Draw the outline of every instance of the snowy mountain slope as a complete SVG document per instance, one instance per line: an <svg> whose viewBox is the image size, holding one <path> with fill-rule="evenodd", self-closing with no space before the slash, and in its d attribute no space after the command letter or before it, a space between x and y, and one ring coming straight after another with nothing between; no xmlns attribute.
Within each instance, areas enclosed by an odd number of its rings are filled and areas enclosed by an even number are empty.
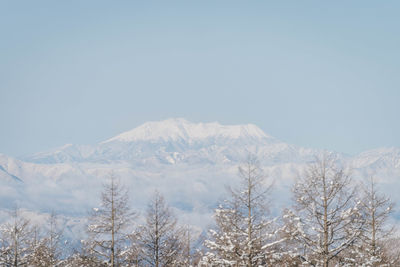
<svg viewBox="0 0 400 267"><path fill-rule="evenodd" d="M1 165L0 167L0 175L1 179L10 180L11 180L15 182L24 182L21 179L16 176L12 174L8 173L7 169L6 171Z"/></svg>
<svg viewBox="0 0 400 267"><path fill-rule="evenodd" d="M135 210L144 210L150 194L156 189L164 194L184 223L205 226L210 222L212 210L225 193L225 185L234 185L237 181L237 167L250 152L258 156L268 176L275 181L275 190L272 197L277 208L290 204L290 190L294 181L306 166L320 151L290 145L268 135L254 125L244 125L226 126L215 123L192 123L182 119L171 119L163 121L147 123L95 145L68 145L49 151L40 153L20 159L16 159L0 154L0 171L1 201L0 208L8 208L16 203L21 207L40 212L48 212L52 210L73 218L85 216L88 210L98 205L102 184L112 170L120 178L130 191L131 204ZM378 178L384 192L389 193L396 202L400 204L400 195L396 192L400 187L400 148L382 148L365 152L351 158L335 152L336 157L353 171L353 176L360 180L372 175ZM23 182L17 182L9 177L16 177Z"/></svg>
<svg viewBox="0 0 400 267"><path fill-rule="evenodd" d="M196 140L213 139L244 139L248 140L252 139L256 140L273 139L264 133L261 129L256 126L251 124L245 125L235 125L225 126L216 122L212 123L193 123L181 118L177 119L168 119L161 122L148 122L130 131L123 133L103 142L104 143L108 143L116 141L122 142L145 141L174 141L195 142Z"/></svg>
<svg viewBox="0 0 400 267"><path fill-rule="evenodd" d="M366 151L358 155L351 159L352 165L356 168L365 168L367 167L373 169L379 169L392 168L396 169L400 168L400 148L396 148L392 147L393 148L382 148Z"/></svg>
<svg viewBox="0 0 400 267"><path fill-rule="evenodd" d="M215 123L192 123L182 119L170 119L159 122L148 122L130 131L126 132L93 146L66 145L54 150L25 157L24 160L35 163L65 163L78 162L109 163L121 161L126 161L139 166L146 166L156 164L175 164L179 162L190 164L207 164L238 163L250 152L258 155L269 164L274 164L282 162L303 161L305 157L311 159L315 151L296 147L282 142L266 134L255 125L240 125L226 126Z"/></svg>

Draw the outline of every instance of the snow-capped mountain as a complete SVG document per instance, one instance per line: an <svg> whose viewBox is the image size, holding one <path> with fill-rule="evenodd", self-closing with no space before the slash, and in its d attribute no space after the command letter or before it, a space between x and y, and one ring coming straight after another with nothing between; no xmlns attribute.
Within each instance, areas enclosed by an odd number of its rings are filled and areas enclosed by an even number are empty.
<svg viewBox="0 0 400 267"><path fill-rule="evenodd" d="M1 208L8 208L17 203L21 207L40 212L54 210L66 216L85 216L88 209L96 206L99 201L99 195L105 178L113 171L129 189L132 206L138 210L143 210L148 200L148 196L156 189L162 192L183 221L203 226L210 222L212 210L224 194L226 185L234 185L237 180L237 166L251 153L256 154L269 177L275 181L275 193L271 196L277 206L287 205L290 201L290 189L293 182L319 151L288 144L268 135L255 125L222 125L218 123L194 123L181 119L169 119L163 121L146 123L131 130L94 145L76 145L68 144L50 151L39 153L19 159L0 154L0 174ZM352 169L354 177L359 180L369 176L377 177L382 186L382 190L399 203L400 198L396 192L400 187L400 148L381 148L362 153L353 157L335 153L338 159Z"/></svg>
<svg viewBox="0 0 400 267"><path fill-rule="evenodd" d="M148 122L132 130L123 133L93 146L66 145L54 150L25 157L24 160L35 163L67 163L78 162L107 163L123 161L138 165L151 165L156 163L165 164L174 164L181 162L192 164L206 164L239 163L249 152L257 154L271 164L286 162L300 161L316 153L312 150L299 148L282 142L264 133L261 129L254 125L222 125L218 123L192 123L182 119L169 119L161 122Z"/></svg>
<svg viewBox="0 0 400 267"><path fill-rule="evenodd" d="M148 122L130 131L125 132L110 139L103 142L103 143L118 142L132 142L143 141L162 142L176 141L190 143L207 139L218 140L229 139L231 140L240 139L244 141L255 140L267 140L272 138L264 133L260 128L252 124L242 125L230 125L228 126L222 125L216 122L210 123L193 123L181 118L176 119L170 119L160 122Z"/></svg>

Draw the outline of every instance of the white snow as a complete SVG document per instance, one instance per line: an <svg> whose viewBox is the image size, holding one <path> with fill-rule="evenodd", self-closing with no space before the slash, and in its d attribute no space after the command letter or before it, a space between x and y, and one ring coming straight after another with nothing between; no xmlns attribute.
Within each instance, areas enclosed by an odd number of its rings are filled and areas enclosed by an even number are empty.
<svg viewBox="0 0 400 267"><path fill-rule="evenodd" d="M47 153L39 153L25 160L19 160L0 154L0 165L5 171L0 170L1 208L8 208L17 203L23 208L49 211L53 209L60 213L86 215L87 210L97 207L102 184L112 169L129 189L133 208L139 211L146 207L148 196L155 188L162 192L183 217L188 218L188 223L204 226L210 222L202 218L211 218L210 211L225 192L225 185L233 185L237 180L237 166L251 152L257 154L267 174L276 180L272 197L277 207L284 207L290 200L290 189L294 181L319 151L299 147L281 142L267 135L255 125L221 125L217 123L192 123L182 119L171 119L159 122L148 122L128 132L123 133L100 144L89 146L68 145ZM400 203L400 196L397 191L400 185L400 148L371 150L354 157L345 157L341 154L337 154L337 158L353 167L353 177L367 178L373 172L379 183L386 183L380 188L396 202ZM8 173L21 179L24 183L16 183L10 179ZM182 139L187 142L196 141L196 146L182 145ZM166 141L167 143L152 143L158 140ZM214 142L207 142L210 137Z"/></svg>
<svg viewBox="0 0 400 267"><path fill-rule="evenodd" d="M181 118L174 118L161 121L151 122L147 122L140 126L129 131L123 133L105 141L102 143L106 143L114 141L126 142L141 141L147 141L151 140L158 141L160 140L165 141L175 141L180 139L187 140L192 140L212 138L229 138L233 139L246 138L257 138L255 139L272 138L266 134L259 128L253 124L241 125L222 125L217 122L207 123L193 123Z"/></svg>

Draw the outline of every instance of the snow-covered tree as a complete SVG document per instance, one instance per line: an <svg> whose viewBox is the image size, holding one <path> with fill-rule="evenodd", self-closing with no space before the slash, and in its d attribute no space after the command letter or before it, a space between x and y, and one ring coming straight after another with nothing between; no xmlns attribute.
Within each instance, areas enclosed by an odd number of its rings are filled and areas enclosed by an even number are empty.
<svg viewBox="0 0 400 267"><path fill-rule="evenodd" d="M11 213L11 221L6 223L1 226L0 247L0 264L3 266L26 266L28 262L29 255L31 252L31 247L30 245L32 237L32 228L30 224L30 221L21 216L19 208L15 208Z"/></svg>
<svg viewBox="0 0 400 267"><path fill-rule="evenodd" d="M140 227L139 232L140 232L144 263L145 266L163 267L170 266L180 266L180 255L182 251L181 234L179 230L176 226L177 220L167 204L164 198L159 192L155 192L148 206L146 216L146 221L144 225Z"/></svg>
<svg viewBox="0 0 400 267"><path fill-rule="evenodd" d="M104 185L103 191L101 194L101 204L99 208L94 208L90 215L88 228L89 240L92 252L111 266L120 266L123 256L124 250L128 241L129 228L135 215L131 210L128 204L128 194L126 189L119 181L114 174L110 174L108 183Z"/></svg>
<svg viewBox="0 0 400 267"><path fill-rule="evenodd" d="M250 155L244 165L239 167L240 185L234 189L229 188L229 198L215 210L214 219L215 217L216 229L209 230L209 238L203 243L209 250L203 258L202 262L215 266L264 266L269 263L276 262L279 258L279 253L275 250L278 244L284 240L279 235L280 229L276 228L275 220L268 218L268 195L271 189L271 182L268 183L267 178L260 167L259 162L254 155Z"/></svg>
<svg viewBox="0 0 400 267"><path fill-rule="evenodd" d="M47 225L44 225L44 234L41 234L39 227L35 227L33 233L33 237L31 240L31 245L32 251L29 257L29 265L40 267L38 266L56 266L60 264L61 252L62 246L61 241L62 235L62 231L61 227L57 224L57 218L56 213L52 212L49 217Z"/></svg>
<svg viewBox="0 0 400 267"><path fill-rule="evenodd" d="M393 210L394 205L389 198L380 193L377 188L377 185L372 176L367 184L366 182L361 186L363 190L363 196L361 201L361 205L365 220L365 225L360 242L354 243L354 260L358 265L367 266L389 266L392 264L384 254L385 252L382 246L385 241L392 236L394 228L388 225L388 219Z"/></svg>
<svg viewBox="0 0 400 267"><path fill-rule="evenodd" d="M182 267L187 267L194 266L198 260L197 259L199 255L198 251L196 249L202 242L199 243L199 236L194 234L194 232L193 228L189 225L186 225L181 228L181 239L182 247L181 258L182 258L180 262Z"/></svg>
<svg viewBox="0 0 400 267"><path fill-rule="evenodd" d="M128 241L129 241L122 255L122 256L125 266L142 266L143 260L143 251L140 242L140 233L136 231L134 231L128 235Z"/></svg>
<svg viewBox="0 0 400 267"><path fill-rule="evenodd" d="M90 243L85 240L81 240L80 244L79 245L75 245L74 250L67 258L63 260L63 263L59 266L66 267L105 267L109 266L109 264L98 258L95 254L91 248Z"/></svg>
<svg viewBox="0 0 400 267"><path fill-rule="evenodd" d="M289 211L286 216L294 223L293 236L298 242L299 248L303 250L303 255L300 255L305 264L328 267L333 262L339 259L339 254L343 252L360 239L364 224L364 220L360 211L360 204L356 199L354 189L351 185L351 177L341 168L336 163L334 159L331 155L325 154L321 157L316 159L303 174L296 183L293 190L295 202L295 211Z"/></svg>
<svg viewBox="0 0 400 267"><path fill-rule="evenodd" d="M396 236L397 237L392 237L385 239L383 243L382 241L381 247L383 251L383 261L389 263L389 266L400 266L400 237Z"/></svg>

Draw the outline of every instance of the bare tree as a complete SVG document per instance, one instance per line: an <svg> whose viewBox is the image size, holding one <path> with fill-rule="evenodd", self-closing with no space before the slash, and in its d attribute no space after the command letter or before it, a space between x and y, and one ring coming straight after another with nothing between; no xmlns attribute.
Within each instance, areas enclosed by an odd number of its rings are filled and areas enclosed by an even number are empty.
<svg viewBox="0 0 400 267"><path fill-rule="evenodd" d="M48 228L46 232L46 238L50 265L55 265L61 256L61 244L63 232L62 228L59 225L57 221L57 216L56 214L53 210L50 215L50 216L48 224Z"/></svg>
<svg viewBox="0 0 400 267"><path fill-rule="evenodd" d="M11 212L11 221L1 226L1 234L0 261L3 266L26 266L28 262L28 257L31 251L30 243L32 236L32 229L30 225L30 221L21 216L20 211L17 207Z"/></svg>
<svg viewBox="0 0 400 267"><path fill-rule="evenodd" d="M385 262L385 258L384 251L382 246L384 241L392 236L394 228L388 225L388 218L393 211L394 203L391 202L389 198L384 195L379 193L376 182L371 176L369 183L364 183L362 187L363 189L363 197L361 203L362 210L364 214L366 222L364 230L362 234L362 239L359 244L360 256L360 263L369 266L380 266L383 264L393 264L390 262Z"/></svg>
<svg viewBox="0 0 400 267"><path fill-rule="evenodd" d="M106 267L110 265L101 260L97 257L96 256L90 246L91 244L83 240L82 240L79 246L77 245L76 244L72 252L67 258L63 260L62 264L59 266L68 267Z"/></svg>
<svg viewBox="0 0 400 267"><path fill-rule="evenodd" d="M44 234L42 234L39 227L34 227L33 235L33 239L31 241L31 248L32 252L29 256L29 265L38 267L41 266L55 266L60 263L61 253L61 246L62 230L59 226L57 222L57 218L56 213L52 212L49 217L48 224L44 226L45 229Z"/></svg>
<svg viewBox="0 0 400 267"><path fill-rule="evenodd" d="M147 208L146 221L139 231L141 234L141 242L144 255L144 260L148 266L160 267L165 266L179 266L179 258L182 248L180 237L180 233L176 226L177 221L175 217L166 202L164 198L159 192L155 192Z"/></svg>
<svg viewBox="0 0 400 267"><path fill-rule="evenodd" d="M33 227L32 236L30 243L31 252L28 258L29 266L55 266L60 263L61 253L61 245L62 229L58 226L57 222L57 218L56 213L52 212L49 217L48 224L40 228L37 226ZM40 229L43 227L44 231Z"/></svg>
<svg viewBox="0 0 400 267"><path fill-rule="evenodd" d="M272 182L267 183L265 175L260 167L259 162L254 155L250 155L244 165L239 167L240 186L236 188L228 190L231 197L222 204L215 212L216 230L210 230L210 238L203 243L210 250L202 260L220 266L257 266L266 264L272 256L274 252L273 247L280 242L278 235L279 230L276 226L273 219L268 219L268 195L271 189Z"/></svg>
<svg viewBox="0 0 400 267"><path fill-rule="evenodd" d="M140 233L137 231L133 231L132 233L128 235L129 242L129 246L125 251L123 256L125 265L127 266L140 266L143 262L143 250L140 243Z"/></svg>
<svg viewBox="0 0 400 267"><path fill-rule="evenodd" d="M299 246L304 248L304 255L302 255L302 260L314 265L328 267L331 262L337 258L339 254L359 239L364 225L363 219L359 210L359 204L356 202L354 188L350 186L351 178L347 173L335 163L334 159L331 155L325 154L320 158L317 158L315 162L310 165L308 169L295 185L293 191L296 204L294 212L288 213L297 221L294 236L299 243Z"/></svg>
<svg viewBox="0 0 400 267"><path fill-rule="evenodd" d="M193 230L191 226L189 225L185 225L185 226L181 228L181 242L182 246L181 261L181 266L184 267L184 266L188 267L193 266L195 260L196 254L194 247L195 249L197 239L193 234Z"/></svg>
<svg viewBox="0 0 400 267"><path fill-rule="evenodd" d="M386 265L389 266L400 266L400 237L396 236L398 237L392 237L385 239L383 243L382 241L381 247L383 251L383 262L389 263Z"/></svg>
<svg viewBox="0 0 400 267"><path fill-rule="evenodd" d="M122 186L113 173L111 173L109 177L109 182L105 185L102 193L101 194L101 204L100 208L95 208L91 213L89 220L88 233L90 238L91 248L93 252L101 258L107 261L112 267L120 265L122 250L128 238L127 228L130 226L135 214L130 208L128 204L128 194L126 189Z"/></svg>

